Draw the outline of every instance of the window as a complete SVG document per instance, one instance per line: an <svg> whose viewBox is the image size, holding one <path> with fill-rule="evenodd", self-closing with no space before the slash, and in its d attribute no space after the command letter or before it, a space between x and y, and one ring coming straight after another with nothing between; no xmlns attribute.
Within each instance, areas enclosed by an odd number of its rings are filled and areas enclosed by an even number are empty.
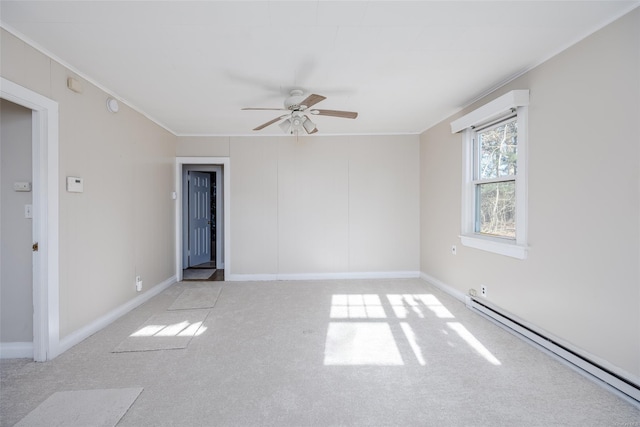
<svg viewBox="0 0 640 427"><path fill-rule="evenodd" d="M463 245L521 259L527 258L526 236L527 227L526 220L527 216L526 155L528 90L520 90L510 92L451 123L453 133L464 131L461 241Z"/></svg>
<svg viewBox="0 0 640 427"><path fill-rule="evenodd" d="M477 206L474 213L475 219L474 231L478 233L500 237L515 239L516 205L515 187L517 168L517 117L510 117L499 123L480 130L474 131L473 139L474 149L474 170L472 182Z"/></svg>

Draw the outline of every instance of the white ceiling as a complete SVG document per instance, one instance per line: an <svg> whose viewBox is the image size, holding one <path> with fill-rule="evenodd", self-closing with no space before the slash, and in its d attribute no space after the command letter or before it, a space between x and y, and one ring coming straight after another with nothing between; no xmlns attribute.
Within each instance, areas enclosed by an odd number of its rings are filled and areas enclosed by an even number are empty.
<svg viewBox="0 0 640 427"><path fill-rule="evenodd" d="M241 111L241 107L280 107L290 89L299 88L328 97L317 108L359 111L357 120L313 116L321 134L380 134L419 133L463 107L476 98L547 59L637 6L640 1L344 1L305 0L289 1L0 1L1 26L42 50L178 135L248 135L254 127L278 116L278 111ZM282 131L276 124L256 133L281 135Z"/></svg>

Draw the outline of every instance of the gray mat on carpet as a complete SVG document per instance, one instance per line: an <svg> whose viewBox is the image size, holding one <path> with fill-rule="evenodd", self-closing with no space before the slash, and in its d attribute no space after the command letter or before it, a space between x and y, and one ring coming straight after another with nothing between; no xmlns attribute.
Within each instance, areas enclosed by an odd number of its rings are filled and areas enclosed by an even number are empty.
<svg viewBox="0 0 640 427"><path fill-rule="evenodd" d="M148 351L179 349L186 348L193 337L202 333L207 328L203 328L202 324L209 314L209 310L177 310L175 311L167 311L153 316L149 319L137 330L119 344L112 352L114 353L125 352Z"/></svg>
<svg viewBox="0 0 640 427"><path fill-rule="evenodd" d="M169 310L205 309L214 307L221 291L221 287L209 288L196 287L185 289L168 309Z"/></svg>
<svg viewBox="0 0 640 427"><path fill-rule="evenodd" d="M21 427L45 427L62 426L67 427L76 426L80 427L93 426L115 426L131 406L143 390L142 388L124 388L122 389L109 389L87 390L57 392L53 394L14 426Z"/></svg>

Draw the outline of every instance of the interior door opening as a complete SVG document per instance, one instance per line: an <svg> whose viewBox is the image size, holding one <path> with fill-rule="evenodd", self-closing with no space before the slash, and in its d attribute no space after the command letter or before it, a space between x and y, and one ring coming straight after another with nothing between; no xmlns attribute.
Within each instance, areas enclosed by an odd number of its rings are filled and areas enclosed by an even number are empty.
<svg viewBox="0 0 640 427"><path fill-rule="evenodd" d="M0 98L0 181L2 185L0 191L0 340L4 357L33 357L34 330L33 325L34 308L33 299L34 262L33 215L34 200L32 189L33 183L32 152L32 110Z"/></svg>
<svg viewBox="0 0 640 427"><path fill-rule="evenodd" d="M196 280L215 281L224 280L224 236L223 213L223 170L221 165L183 165L183 215L182 274L183 280Z"/></svg>
<svg viewBox="0 0 640 427"><path fill-rule="evenodd" d="M19 213L31 215L32 229L32 243L27 246L33 250L31 259L32 267L32 342L22 341L0 342L0 358L31 358L35 361L44 361L53 359L65 349L61 346L59 336L59 284L58 193L58 103L15 83L0 77L0 98L30 110L31 120L31 136L32 160L31 164L32 184L32 208L28 214L18 202ZM9 338L15 340L20 337ZM12 184L9 188L13 190Z"/></svg>

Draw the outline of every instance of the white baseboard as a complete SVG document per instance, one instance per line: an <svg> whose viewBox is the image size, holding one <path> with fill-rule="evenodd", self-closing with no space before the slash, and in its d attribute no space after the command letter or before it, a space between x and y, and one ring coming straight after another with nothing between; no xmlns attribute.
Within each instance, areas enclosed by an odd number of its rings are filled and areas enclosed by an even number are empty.
<svg viewBox="0 0 640 427"><path fill-rule="evenodd" d="M0 359L28 358L33 359L34 351L34 347L32 342L4 342L0 344Z"/></svg>
<svg viewBox="0 0 640 427"><path fill-rule="evenodd" d="M225 271L225 281L247 282L256 281L274 281L278 280L276 274L227 274Z"/></svg>
<svg viewBox="0 0 640 427"><path fill-rule="evenodd" d="M302 273L280 274L230 274L224 278L228 281L289 281L298 280L302 281L325 280L371 279L388 279L411 278L420 278L420 272L416 271L392 271L388 272L352 272L330 273Z"/></svg>
<svg viewBox="0 0 640 427"><path fill-rule="evenodd" d="M462 292L458 290L428 274L423 272L420 273L420 278L428 282L437 288L455 298L464 303L466 303L467 296Z"/></svg>
<svg viewBox="0 0 640 427"><path fill-rule="evenodd" d="M176 276L172 276L159 284L153 287L129 301L87 325L77 330L60 340L59 345L54 357L64 352L102 329L133 309L146 302L166 289L176 282Z"/></svg>

